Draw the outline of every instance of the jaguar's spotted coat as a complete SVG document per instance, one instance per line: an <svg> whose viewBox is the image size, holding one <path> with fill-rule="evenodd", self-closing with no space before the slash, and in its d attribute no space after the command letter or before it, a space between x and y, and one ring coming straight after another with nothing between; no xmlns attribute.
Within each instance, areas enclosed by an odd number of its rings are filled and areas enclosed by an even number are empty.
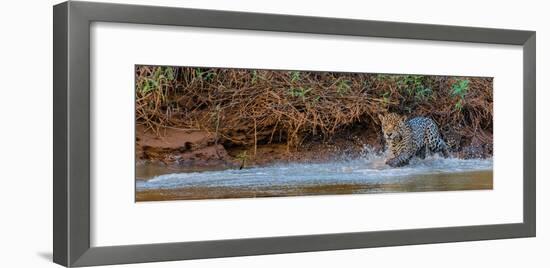
<svg viewBox="0 0 550 268"><path fill-rule="evenodd" d="M425 117L416 117L406 120L405 117L394 113L390 113L386 115L379 115L385 140L391 156L386 160L386 164L395 167L407 165L412 157L417 156L421 158L425 158L426 154L441 153L444 157L448 157L448 146L442 138L436 124L432 119Z"/></svg>

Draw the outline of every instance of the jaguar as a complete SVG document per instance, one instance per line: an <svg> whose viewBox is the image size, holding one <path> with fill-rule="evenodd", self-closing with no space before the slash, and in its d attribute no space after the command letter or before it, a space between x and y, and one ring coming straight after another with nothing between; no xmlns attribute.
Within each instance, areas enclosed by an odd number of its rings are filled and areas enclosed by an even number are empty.
<svg viewBox="0 0 550 268"><path fill-rule="evenodd" d="M445 157L449 157L449 149L442 137L439 131L437 124L431 119L427 117L423 117L419 116L408 119L404 116L394 113L388 113L384 115L379 114L383 134L389 154L386 160L386 164L392 167L399 167L408 165L410 160L414 157L425 158L427 154L441 153Z"/></svg>

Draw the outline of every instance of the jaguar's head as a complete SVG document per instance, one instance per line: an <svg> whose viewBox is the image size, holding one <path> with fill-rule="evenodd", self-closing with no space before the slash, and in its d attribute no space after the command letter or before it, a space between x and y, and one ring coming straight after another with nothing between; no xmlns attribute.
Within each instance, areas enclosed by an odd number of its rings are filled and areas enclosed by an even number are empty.
<svg viewBox="0 0 550 268"><path fill-rule="evenodd" d="M385 140L388 141L396 141L401 139L399 128L400 130L401 126L400 125L404 122L405 118L404 116L399 115L395 113L388 113L384 115L380 114L378 116L381 122L382 131L384 135Z"/></svg>

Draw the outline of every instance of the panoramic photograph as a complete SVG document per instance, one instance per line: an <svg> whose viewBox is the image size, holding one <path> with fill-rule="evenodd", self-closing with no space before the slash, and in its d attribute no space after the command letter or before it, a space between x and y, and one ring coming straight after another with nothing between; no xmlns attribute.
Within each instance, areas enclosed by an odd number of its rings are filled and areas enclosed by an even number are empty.
<svg viewBox="0 0 550 268"><path fill-rule="evenodd" d="M135 201L154 201L355 194L474 190L493 190L493 78L407 74L392 74L196 67L135 65Z"/></svg>

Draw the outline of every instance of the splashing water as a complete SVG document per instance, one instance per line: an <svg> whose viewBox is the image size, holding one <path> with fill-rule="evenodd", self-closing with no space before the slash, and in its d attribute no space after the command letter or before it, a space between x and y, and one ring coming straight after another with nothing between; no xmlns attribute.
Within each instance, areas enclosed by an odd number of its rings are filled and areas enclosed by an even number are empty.
<svg viewBox="0 0 550 268"><path fill-rule="evenodd" d="M352 160L345 160L326 163L310 163L276 164L271 166L257 167L239 170L234 169L230 170L197 172L177 173L156 176L150 179L136 182L137 191L156 189L171 189L191 187L221 187L256 188L280 186L288 187L301 186L313 186L320 185L398 183L420 176L431 175L461 173L475 171L492 171L493 159L471 159L443 158L435 156L424 159L412 159L409 165L398 168L392 168L384 164L384 156L373 153L369 148L365 148L365 154L360 158Z"/></svg>

